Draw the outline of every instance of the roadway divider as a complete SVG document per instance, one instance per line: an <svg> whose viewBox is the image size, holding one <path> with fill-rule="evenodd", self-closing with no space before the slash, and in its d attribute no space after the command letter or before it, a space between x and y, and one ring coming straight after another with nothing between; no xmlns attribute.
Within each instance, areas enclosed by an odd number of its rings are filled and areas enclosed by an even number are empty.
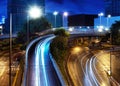
<svg viewBox="0 0 120 86"><path fill-rule="evenodd" d="M60 81L62 86L66 86L65 80L58 66L56 62L53 58L50 52L49 54L50 58L52 62L53 66L54 67Z"/></svg>

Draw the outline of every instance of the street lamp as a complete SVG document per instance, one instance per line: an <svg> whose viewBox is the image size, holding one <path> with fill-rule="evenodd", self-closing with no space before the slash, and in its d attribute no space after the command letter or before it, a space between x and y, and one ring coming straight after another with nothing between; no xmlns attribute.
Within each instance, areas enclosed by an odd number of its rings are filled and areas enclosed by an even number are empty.
<svg viewBox="0 0 120 86"><path fill-rule="evenodd" d="M64 12L63 15L63 27L65 27L66 26L67 28L67 20L68 12ZM65 16L66 18L66 23L65 20Z"/></svg>
<svg viewBox="0 0 120 86"><path fill-rule="evenodd" d="M107 21L106 30L110 30L108 29L109 25L109 18L111 18L111 17L110 13L107 17Z"/></svg>
<svg viewBox="0 0 120 86"><path fill-rule="evenodd" d="M34 6L30 7L30 9L28 10L27 23L27 40L29 44L29 18L37 19L38 18L42 16L43 14L41 13L43 13L41 8L36 6Z"/></svg>
<svg viewBox="0 0 120 86"><path fill-rule="evenodd" d="M9 39L10 44L9 47L10 45L9 52L9 86L11 86L11 64L12 52L12 13L10 13L10 31L9 35L10 41Z"/></svg>
<svg viewBox="0 0 120 86"><path fill-rule="evenodd" d="M2 29L3 31L3 26L1 24L0 29L0 34L3 35Z"/></svg>
<svg viewBox="0 0 120 86"><path fill-rule="evenodd" d="M104 16L104 13L99 13L98 15L100 19L100 27L101 25L101 17Z"/></svg>
<svg viewBox="0 0 120 86"><path fill-rule="evenodd" d="M55 16L54 26L56 29L56 17L58 14L58 12L56 11L52 14Z"/></svg>
<svg viewBox="0 0 120 86"><path fill-rule="evenodd" d="M30 17L35 19L41 17L42 15L42 9L36 6L31 7L28 12L28 13Z"/></svg>

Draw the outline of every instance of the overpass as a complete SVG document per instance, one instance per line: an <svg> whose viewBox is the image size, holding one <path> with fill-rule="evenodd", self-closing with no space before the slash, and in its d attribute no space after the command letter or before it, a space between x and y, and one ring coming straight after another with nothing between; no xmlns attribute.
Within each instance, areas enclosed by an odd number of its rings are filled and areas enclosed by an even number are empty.
<svg viewBox="0 0 120 86"><path fill-rule="evenodd" d="M105 36L107 32L108 34L110 31L109 30L105 30L105 28L95 28L92 26L75 26L73 27L69 27L65 28L66 30L67 31L73 36L88 37L98 37Z"/></svg>

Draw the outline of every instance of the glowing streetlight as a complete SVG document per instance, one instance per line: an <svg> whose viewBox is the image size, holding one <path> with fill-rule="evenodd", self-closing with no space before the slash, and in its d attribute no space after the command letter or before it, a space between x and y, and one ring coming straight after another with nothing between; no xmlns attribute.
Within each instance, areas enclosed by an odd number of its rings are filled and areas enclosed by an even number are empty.
<svg viewBox="0 0 120 86"><path fill-rule="evenodd" d="M68 12L64 12L63 15L63 16L67 17L68 16Z"/></svg>
<svg viewBox="0 0 120 86"><path fill-rule="evenodd" d="M83 50L79 47L77 46L73 48L71 52L73 54L77 54Z"/></svg>
<svg viewBox="0 0 120 86"><path fill-rule="evenodd" d="M42 9L36 6L33 6L33 8L32 6L28 12L30 17L33 18L38 18L42 16Z"/></svg>
<svg viewBox="0 0 120 86"><path fill-rule="evenodd" d="M2 36L3 35L2 30L3 32L3 26L1 24L0 28L0 32Z"/></svg>
<svg viewBox="0 0 120 86"><path fill-rule="evenodd" d="M74 29L74 27L71 27L68 29L71 33Z"/></svg>
<svg viewBox="0 0 120 86"><path fill-rule="evenodd" d="M64 12L63 15L63 27L67 27L67 22L68 12ZM65 16L66 18L66 23L65 20Z"/></svg>
<svg viewBox="0 0 120 86"><path fill-rule="evenodd" d="M54 22L55 24L54 25L56 29L56 17L58 14L58 12L56 11L52 14L55 16L55 20Z"/></svg>

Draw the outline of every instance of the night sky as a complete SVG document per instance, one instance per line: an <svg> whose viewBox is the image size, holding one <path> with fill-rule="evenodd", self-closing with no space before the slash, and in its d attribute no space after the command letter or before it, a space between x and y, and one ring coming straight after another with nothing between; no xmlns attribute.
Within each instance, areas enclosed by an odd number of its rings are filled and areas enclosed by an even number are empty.
<svg viewBox="0 0 120 86"><path fill-rule="evenodd" d="M69 11L67 12L77 14L79 13L82 14L80 13L85 14L98 14L100 12L104 12L104 0L46 0L46 10L47 12L60 11L58 12ZM4 16L6 17L7 15L7 8L6 10L7 6L6 7L7 3L7 0L0 0L0 21L3 15Z"/></svg>

